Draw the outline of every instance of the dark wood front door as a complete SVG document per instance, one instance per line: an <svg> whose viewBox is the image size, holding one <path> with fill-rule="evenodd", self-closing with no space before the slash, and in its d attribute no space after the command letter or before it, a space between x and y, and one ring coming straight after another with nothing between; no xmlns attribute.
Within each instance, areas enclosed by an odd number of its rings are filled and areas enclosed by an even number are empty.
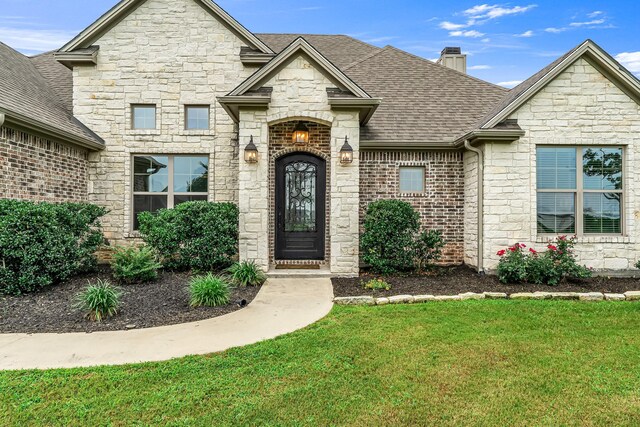
<svg viewBox="0 0 640 427"><path fill-rule="evenodd" d="M325 253L325 202L326 180L326 164L324 160L309 154L294 153L283 157L276 161L275 197L276 211L275 255L277 260L323 260Z"/></svg>

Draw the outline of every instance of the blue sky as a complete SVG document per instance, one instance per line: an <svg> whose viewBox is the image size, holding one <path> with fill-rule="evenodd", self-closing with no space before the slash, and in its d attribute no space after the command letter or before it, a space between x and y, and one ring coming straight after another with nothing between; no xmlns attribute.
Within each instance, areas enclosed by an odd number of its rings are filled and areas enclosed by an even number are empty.
<svg viewBox="0 0 640 427"><path fill-rule="evenodd" d="M635 0L615 1L540 0L506 2L391 0L219 0L218 4L253 32L348 34L377 46L392 45L429 59L436 59L444 46L461 46L468 55L469 74L510 87L529 76L587 38L593 39L633 72L640 76L640 2ZM118 0L0 0L0 40L27 55L58 48L115 4Z"/></svg>

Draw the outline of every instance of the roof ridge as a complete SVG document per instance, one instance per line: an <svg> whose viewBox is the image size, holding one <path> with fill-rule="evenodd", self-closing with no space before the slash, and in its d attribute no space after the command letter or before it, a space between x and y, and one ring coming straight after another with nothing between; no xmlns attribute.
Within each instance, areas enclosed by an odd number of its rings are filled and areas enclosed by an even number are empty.
<svg viewBox="0 0 640 427"><path fill-rule="evenodd" d="M344 72L345 71L370 59L384 52L389 48L392 47L388 45L383 48L379 48L379 50L366 55L364 57L357 60L352 63L348 64L347 66L343 67Z"/></svg>
<svg viewBox="0 0 640 427"><path fill-rule="evenodd" d="M398 52L412 57L422 61L431 66L441 67L449 72L455 73L459 75L478 82L490 85L503 90L507 93L511 90L504 87L470 75L453 69L440 64L434 62L427 59L403 50L390 45L387 47Z"/></svg>

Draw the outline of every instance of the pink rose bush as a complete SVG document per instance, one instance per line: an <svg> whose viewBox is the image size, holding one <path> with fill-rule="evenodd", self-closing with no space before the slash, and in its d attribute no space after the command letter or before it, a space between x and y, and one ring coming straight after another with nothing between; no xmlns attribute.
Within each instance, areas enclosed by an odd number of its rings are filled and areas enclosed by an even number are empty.
<svg viewBox="0 0 640 427"><path fill-rule="evenodd" d="M524 251L526 245L518 243L506 249L496 252L500 259L497 272L501 282L515 284L526 283L552 285L556 285L570 278L584 278L591 277L593 270L577 264L573 251L576 241L576 236L569 238L565 236L560 236L554 241L550 241L545 252L540 252L530 247L528 253Z"/></svg>

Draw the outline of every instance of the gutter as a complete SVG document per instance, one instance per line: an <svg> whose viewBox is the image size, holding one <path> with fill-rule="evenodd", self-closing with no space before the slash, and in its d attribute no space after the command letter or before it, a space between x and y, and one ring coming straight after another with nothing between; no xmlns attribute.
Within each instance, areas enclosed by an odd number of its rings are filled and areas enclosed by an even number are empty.
<svg viewBox="0 0 640 427"><path fill-rule="evenodd" d="M464 141L464 148L477 154L478 158L478 209L477 228L478 232L477 245L477 267L478 273L484 273L483 257L484 251L484 171L484 155L481 149L472 146L468 139Z"/></svg>

